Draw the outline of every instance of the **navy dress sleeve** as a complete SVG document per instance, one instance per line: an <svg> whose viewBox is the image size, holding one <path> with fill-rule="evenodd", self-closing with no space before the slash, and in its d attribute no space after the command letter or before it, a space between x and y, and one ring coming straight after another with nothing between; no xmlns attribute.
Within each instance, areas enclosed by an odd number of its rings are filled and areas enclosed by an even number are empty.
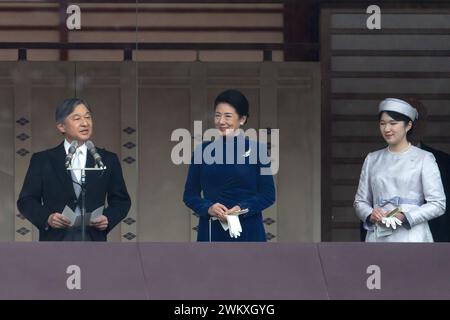
<svg viewBox="0 0 450 320"><path fill-rule="evenodd" d="M209 215L208 210L215 202L202 198L201 193L202 189L200 180L201 164L195 164L193 155L189 169L184 191L183 198L183 202L191 209L196 213L202 217L207 218Z"/></svg>

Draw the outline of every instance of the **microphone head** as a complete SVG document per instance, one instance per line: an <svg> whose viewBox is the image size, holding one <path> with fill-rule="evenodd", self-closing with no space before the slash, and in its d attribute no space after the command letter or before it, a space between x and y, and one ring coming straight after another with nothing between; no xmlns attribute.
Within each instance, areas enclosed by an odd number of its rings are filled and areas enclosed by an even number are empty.
<svg viewBox="0 0 450 320"><path fill-rule="evenodd" d="M75 140L70 144L69 151L69 153L74 153L78 146L78 142L79 141Z"/></svg>
<svg viewBox="0 0 450 320"><path fill-rule="evenodd" d="M98 153L92 141L89 140L85 142L87 148L93 157L95 161L100 167L104 167L104 165L102 161L102 158Z"/></svg>
<svg viewBox="0 0 450 320"><path fill-rule="evenodd" d="M88 152L95 153L96 151L96 150L95 146L91 140L89 140L85 142L85 144L87 148L90 151Z"/></svg>
<svg viewBox="0 0 450 320"><path fill-rule="evenodd" d="M67 169L70 165L72 158L75 153L77 148L78 148L78 141L74 140L70 145L68 152L66 156L65 162L65 166Z"/></svg>

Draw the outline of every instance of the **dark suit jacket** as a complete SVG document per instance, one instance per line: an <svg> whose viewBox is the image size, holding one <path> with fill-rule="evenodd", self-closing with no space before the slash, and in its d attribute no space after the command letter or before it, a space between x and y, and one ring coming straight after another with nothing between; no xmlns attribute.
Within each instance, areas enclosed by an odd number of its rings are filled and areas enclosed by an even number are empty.
<svg viewBox="0 0 450 320"><path fill-rule="evenodd" d="M66 154L63 142L55 148L36 153L32 156L29 167L17 204L19 211L40 230L39 241L60 241L65 237L66 229L53 229L47 225L48 216L55 212L61 213L66 205L74 211L80 200L76 198L70 173L66 170L64 165ZM108 226L106 230L101 231L89 226L86 230L94 241L106 241L107 233L123 219L125 218L130 208L131 203L122 174L122 170L117 155L102 149L97 149L107 169L103 173L99 171L86 171L86 212L90 212L105 204L106 199L108 204L103 213L108 219ZM95 161L88 152L86 167L95 167Z"/></svg>
<svg viewBox="0 0 450 320"><path fill-rule="evenodd" d="M429 225L435 242L450 242L450 219L449 214L450 210L449 206L450 172L450 155L442 151L434 149L422 143L422 149L431 152L435 156L440 172L446 198L446 212L442 215L434 219L429 221Z"/></svg>

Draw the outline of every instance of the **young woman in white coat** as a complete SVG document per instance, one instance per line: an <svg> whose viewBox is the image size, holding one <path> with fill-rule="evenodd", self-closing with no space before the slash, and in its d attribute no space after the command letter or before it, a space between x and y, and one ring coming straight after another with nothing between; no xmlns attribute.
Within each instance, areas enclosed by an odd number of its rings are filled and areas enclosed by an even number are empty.
<svg viewBox="0 0 450 320"><path fill-rule="evenodd" d="M446 200L437 164L433 154L412 145L407 139L414 127L414 122L418 117L417 110L401 99L387 98L380 103L378 113L380 133L388 145L386 148L368 154L364 162L357 192L355 196L354 207L358 216L364 224L364 228L368 231L366 237L366 242L434 242L428 225L428 221L441 215L445 212Z"/></svg>

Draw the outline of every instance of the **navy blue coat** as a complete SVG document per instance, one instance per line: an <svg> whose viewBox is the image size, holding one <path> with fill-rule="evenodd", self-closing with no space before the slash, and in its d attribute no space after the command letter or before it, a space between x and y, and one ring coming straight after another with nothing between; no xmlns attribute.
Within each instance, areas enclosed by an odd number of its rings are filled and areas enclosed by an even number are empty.
<svg viewBox="0 0 450 320"><path fill-rule="evenodd" d="M244 209L249 209L248 213L239 216L240 221L243 231L237 239L231 238L228 231L224 231L218 220L211 220L211 241L266 241L266 237L263 222L262 211L272 205L275 201L275 189L272 175L261 175L261 169L269 170L270 164L264 157L259 157L259 151L268 153L264 145L245 139L245 150L238 148L237 137L230 138L220 138L212 142L203 143L195 152L189 169L183 197L183 202L199 216L198 241L210 241L209 228L210 216L207 209L215 203L221 203L229 209L237 205ZM206 163L204 156L201 164L195 164L194 160L199 152L222 159L213 163ZM219 149L223 150L222 155L220 153Z"/></svg>

